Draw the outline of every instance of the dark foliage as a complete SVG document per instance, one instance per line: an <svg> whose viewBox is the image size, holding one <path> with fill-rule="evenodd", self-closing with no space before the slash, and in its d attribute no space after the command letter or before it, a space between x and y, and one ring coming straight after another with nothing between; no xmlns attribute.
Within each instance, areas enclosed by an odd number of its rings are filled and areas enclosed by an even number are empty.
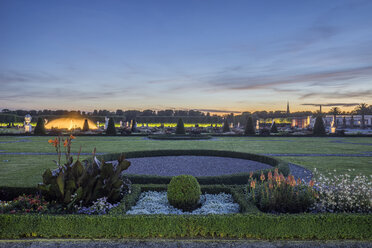
<svg viewBox="0 0 372 248"><path fill-rule="evenodd" d="M34 134L37 135L45 135L46 133L44 122L43 118L41 117L39 117L37 123L36 128L35 126Z"/></svg>
<svg viewBox="0 0 372 248"><path fill-rule="evenodd" d="M106 135L116 135L116 130L114 120L113 118L110 118L108 124L107 130L106 131Z"/></svg>
<svg viewBox="0 0 372 248"><path fill-rule="evenodd" d="M244 134L247 135L255 135L255 130L254 126L253 119L250 115L247 119L247 122L246 122Z"/></svg>
<svg viewBox="0 0 372 248"><path fill-rule="evenodd" d="M323 120L321 116L317 116L315 122L313 130L313 135L316 136L325 136L326 134L325 128Z"/></svg>
<svg viewBox="0 0 372 248"><path fill-rule="evenodd" d="M184 125L182 118L179 118L178 121L176 129L176 132L174 132L178 135L183 135L185 134L185 130Z"/></svg>

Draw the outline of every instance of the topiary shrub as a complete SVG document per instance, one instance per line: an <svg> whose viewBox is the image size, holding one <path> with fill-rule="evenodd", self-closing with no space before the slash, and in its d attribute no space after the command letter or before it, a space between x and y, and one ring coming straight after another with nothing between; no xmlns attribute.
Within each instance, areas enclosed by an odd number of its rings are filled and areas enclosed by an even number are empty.
<svg viewBox="0 0 372 248"><path fill-rule="evenodd" d="M255 135L255 130L252 117L250 115L247 119L247 122L246 122L244 134L247 135Z"/></svg>
<svg viewBox="0 0 372 248"><path fill-rule="evenodd" d="M174 132L178 135L183 135L185 134L185 130L184 125L182 118L179 118L176 129L176 132Z"/></svg>
<svg viewBox="0 0 372 248"><path fill-rule="evenodd" d="M108 124L108 126L106 131L106 135L116 135L116 132L114 120L113 118L110 118Z"/></svg>
<svg viewBox="0 0 372 248"><path fill-rule="evenodd" d="M199 206L199 203L201 192L200 186L196 178L190 175L181 175L173 177L168 185L167 190L167 196L168 200L171 205L184 211L191 211L195 209Z"/></svg>
<svg viewBox="0 0 372 248"><path fill-rule="evenodd" d="M42 117L39 117L37 123L36 128L35 126L34 134L37 135L45 135L46 133L45 128L44 121Z"/></svg>
<svg viewBox="0 0 372 248"><path fill-rule="evenodd" d="M231 131L229 125L228 121L226 118L223 125L223 132L225 133L226 132L230 132Z"/></svg>
<svg viewBox="0 0 372 248"><path fill-rule="evenodd" d="M82 131L85 132L89 131L89 128L88 119L85 119Z"/></svg>
<svg viewBox="0 0 372 248"><path fill-rule="evenodd" d="M271 133L278 133L278 130L275 122L273 122L271 127L270 130Z"/></svg>
<svg viewBox="0 0 372 248"><path fill-rule="evenodd" d="M323 120L321 116L317 116L315 122L313 130L313 135L318 136L325 136L326 134L325 128Z"/></svg>

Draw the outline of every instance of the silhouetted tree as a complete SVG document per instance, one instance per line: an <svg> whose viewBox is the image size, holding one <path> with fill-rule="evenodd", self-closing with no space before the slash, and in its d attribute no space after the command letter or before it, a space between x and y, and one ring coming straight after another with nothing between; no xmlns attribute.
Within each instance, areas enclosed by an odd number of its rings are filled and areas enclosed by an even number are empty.
<svg viewBox="0 0 372 248"><path fill-rule="evenodd" d="M179 118L178 121L176 129L176 132L174 132L178 135L183 135L185 134L185 130L184 125L182 118Z"/></svg>
<svg viewBox="0 0 372 248"><path fill-rule="evenodd" d="M227 119L225 119L223 127L223 132L230 132L230 129L229 124Z"/></svg>
<svg viewBox="0 0 372 248"><path fill-rule="evenodd" d="M112 118L110 118L108 124L106 131L106 135L116 135L116 131L114 119Z"/></svg>
<svg viewBox="0 0 372 248"><path fill-rule="evenodd" d="M275 122L273 122L271 127L270 130L271 133L278 133L278 130Z"/></svg>
<svg viewBox="0 0 372 248"><path fill-rule="evenodd" d="M315 122L313 130L313 135L318 136L325 136L326 134L325 128L323 120L321 116L317 116Z"/></svg>
<svg viewBox="0 0 372 248"><path fill-rule="evenodd" d="M365 127L365 114L367 114L368 110L368 105L366 103L362 103L358 105L356 109L356 112L361 115L362 118L361 123L361 128L364 129Z"/></svg>
<svg viewBox="0 0 372 248"><path fill-rule="evenodd" d="M82 131L87 132L85 131L89 131L89 126L88 121L89 120L85 119Z"/></svg>
<svg viewBox="0 0 372 248"><path fill-rule="evenodd" d="M255 130L254 126L253 119L250 115L247 119L246 123L245 128L244 134L247 135L255 135Z"/></svg>
<svg viewBox="0 0 372 248"><path fill-rule="evenodd" d="M34 134L37 135L45 135L46 132L43 118L41 117L39 117L37 123L36 128L35 126Z"/></svg>
<svg viewBox="0 0 372 248"><path fill-rule="evenodd" d="M333 115L334 121L334 127L337 127L337 119L336 119L338 114L340 114L340 109L338 107L335 107L331 108L331 109L329 113Z"/></svg>

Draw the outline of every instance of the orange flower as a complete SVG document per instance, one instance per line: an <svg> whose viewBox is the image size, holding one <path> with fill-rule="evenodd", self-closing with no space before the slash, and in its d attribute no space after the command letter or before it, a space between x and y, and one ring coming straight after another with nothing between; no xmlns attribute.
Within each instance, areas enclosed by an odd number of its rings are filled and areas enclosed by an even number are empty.
<svg viewBox="0 0 372 248"><path fill-rule="evenodd" d="M273 185L270 181L269 185L269 189L273 189Z"/></svg>
<svg viewBox="0 0 372 248"><path fill-rule="evenodd" d="M312 180L310 180L309 185L311 187L315 186L314 185L314 181Z"/></svg>
<svg viewBox="0 0 372 248"><path fill-rule="evenodd" d="M270 180L271 181L273 177L271 171L269 171L268 174L268 180Z"/></svg>
<svg viewBox="0 0 372 248"><path fill-rule="evenodd" d="M50 143L55 147L57 147L58 143L58 139L56 137L55 140L48 140L48 143Z"/></svg>
<svg viewBox="0 0 372 248"><path fill-rule="evenodd" d="M68 142L67 138L64 142L64 146L65 148L68 144Z"/></svg>
<svg viewBox="0 0 372 248"><path fill-rule="evenodd" d="M301 179L299 177L297 180L297 184L300 185L301 185Z"/></svg>
<svg viewBox="0 0 372 248"><path fill-rule="evenodd" d="M253 176L253 172L251 171L249 175L250 178L254 177Z"/></svg>
<svg viewBox="0 0 372 248"><path fill-rule="evenodd" d="M265 176L261 171L261 176L260 177L261 181L264 181L265 180Z"/></svg>
<svg viewBox="0 0 372 248"><path fill-rule="evenodd" d="M71 140L77 138L71 134L70 137Z"/></svg>
<svg viewBox="0 0 372 248"><path fill-rule="evenodd" d="M251 188L255 189L256 181L254 180L252 180L250 185L251 187Z"/></svg>

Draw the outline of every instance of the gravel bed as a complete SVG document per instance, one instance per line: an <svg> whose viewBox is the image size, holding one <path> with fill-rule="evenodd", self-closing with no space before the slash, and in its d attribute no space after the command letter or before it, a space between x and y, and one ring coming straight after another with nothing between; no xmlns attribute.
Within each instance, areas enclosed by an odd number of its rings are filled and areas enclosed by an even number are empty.
<svg viewBox="0 0 372 248"><path fill-rule="evenodd" d="M133 164L124 172L127 174L153 175L164 176L173 176L185 174L196 176L214 176L254 171L272 168L270 165L254 161L242 159L208 156L161 156L157 157L133 158L128 159Z"/></svg>
<svg viewBox="0 0 372 248"><path fill-rule="evenodd" d="M130 215L141 214L200 214L204 215L209 214L220 214L239 213L239 205L233 202L233 198L230 194L222 193L216 195L212 194L205 194L200 197L200 202L202 205L201 207L191 212L183 212L182 210L175 208L168 203L167 196L167 192L148 191L141 193L140 197L135 206L132 207L126 214Z"/></svg>

